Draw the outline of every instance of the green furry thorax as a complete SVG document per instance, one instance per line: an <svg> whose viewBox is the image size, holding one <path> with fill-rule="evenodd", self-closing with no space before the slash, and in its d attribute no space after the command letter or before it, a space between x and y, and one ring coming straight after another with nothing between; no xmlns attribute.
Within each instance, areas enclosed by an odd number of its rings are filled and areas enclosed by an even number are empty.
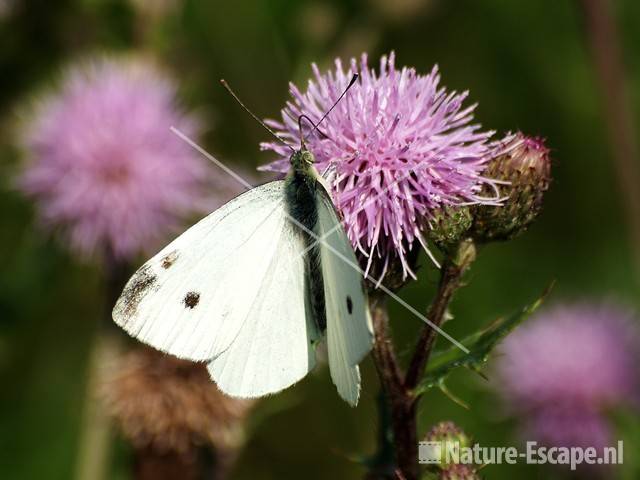
<svg viewBox="0 0 640 480"><path fill-rule="evenodd" d="M290 158L291 167L286 178L286 198L289 214L309 230L314 231L317 220L317 207L315 201L317 188L323 188L318 184L319 176L314 166L315 158L311 152L303 148L293 153Z"/></svg>
<svg viewBox="0 0 640 480"><path fill-rule="evenodd" d="M323 189L319 182L319 176L313 164L315 160L312 153L307 150L301 149L290 156L291 168L285 180L286 201L288 213L299 225L294 224L294 228L303 238L304 243L308 248L305 258L305 287L309 296L314 320L320 332L324 332L326 325L326 318L323 281L320 258L320 250L315 237L308 232L312 232L318 237L318 215L316 199L318 189Z"/></svg>

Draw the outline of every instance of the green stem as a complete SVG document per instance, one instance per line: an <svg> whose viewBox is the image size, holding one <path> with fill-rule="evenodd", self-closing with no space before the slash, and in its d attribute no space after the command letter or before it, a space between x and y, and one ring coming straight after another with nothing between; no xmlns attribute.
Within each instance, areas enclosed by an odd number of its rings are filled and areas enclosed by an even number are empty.
<svg viewBox="0 0 640 480"><path fill-rule="evenodd" d="M395 449L395 457L397 468L406 480L416 480L418 476L416 425L412 399L404 387L403 375L398 363L390 336L389 329L389 321L385 295L374 294L369 298L375 337L373 352L373 357L390 413L391 427ZM393 473L386 478L397 478Z"/></svg>
<svg viewBox="0 0 640 480"><path fill-rule="evenodd" d="M370 480L392 478L396 468L395 463L395 451L393 439L393 432L391 422L391 414L388 400L385 395L384 390L380 390L377 400L378 412L378 430L377 451L370 461L370 468L367 473L366 480Z"/></svg>
<svg viewBox="0 0 640 480"><path fill-rule="evenodd" d="M476 255L475 244L470 240L465 240L460 243L454 255L448 256L443 264L437 293L427 313L427 317L433 324L424 326L414 351L403 385L409 390L413 390L421 379L434 346L438 331L432 325L438 327L442 325L446 312L455 292L462 286L462 278L475 259Z"/></svg>
<svg viewBox="0 0 640 480"><path fill-rule="evenodd" d="M86 390L81 425L79 435L79 444L75 475L76 480L99 480L108 478L108 464L111 451L112 425L97 399L98 391L105 379L105 365L110 365L119 357L121 348L120 342L117 336L113 334L113 323L111 319L111 311L124 285L129 268L126 264L116 259L111 253L110 249L105 248L103 265L104 271L104 309L99 321L98 326L89 355Z"/></svg>
<svg viewBox="0 0 640 480"><path fill-rule="evenodd" d="M406 375L402 371L397 360L390 334L386 297L373 291L370 298L370 306L375 337L373 357L389 411L395 451L396 471L391 472L388 468L383 473L379 468L369 473L369 478L401 478L405 480L418 480L420 472L418 461L417 413L419 397L415 396L414 389L424 372L436 339L436 330L430 326L425 326L418 341ZM442 269L439 287L435 298L428 312L428 318L437 326L441 325L450 302L455 292L462 284L462 277L475 259L475 246L471 240L465 240L459 245L454 254L448 257Z"/></svg>

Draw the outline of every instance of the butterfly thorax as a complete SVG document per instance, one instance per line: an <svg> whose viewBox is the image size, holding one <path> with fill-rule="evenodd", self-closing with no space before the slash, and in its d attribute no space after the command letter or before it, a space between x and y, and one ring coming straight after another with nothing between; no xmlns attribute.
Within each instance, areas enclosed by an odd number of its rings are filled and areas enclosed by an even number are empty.
<svg viewBox="0 0 640 480"><path fill-rule="evenodd" d="M319 233L317 229L318 217L316 198L318 194L317 189L323 188L319 182L319 176L313 164L315 160L313 154L304 148L293 153L290 159L291 168L286 180L286 198L288 213L294 220L293 227L303 238L306 246L305 263L305 283L311 302L310 306L317 326L322 333L326 328L326 319L324 289L319 246L317 239Z"/></svg>
<svg viewBox="0 0 640 480"><path fill-rule="evenodd" d="M318 183L320 177L314 166L315 158L311 152L303 148L293 153L290 158L291 168L286 179L286 199L290 215L298 222L304 226L309 231L314 231L317 221L317 209L316 200L317 188L322 188Z"/></svg>

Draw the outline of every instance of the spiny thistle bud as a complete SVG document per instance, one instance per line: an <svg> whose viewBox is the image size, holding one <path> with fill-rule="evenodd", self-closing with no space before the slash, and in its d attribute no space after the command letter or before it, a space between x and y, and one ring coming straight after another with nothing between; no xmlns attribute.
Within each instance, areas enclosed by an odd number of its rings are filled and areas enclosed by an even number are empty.
<svg viewBox="0 0 640 480"><path fill-rule="evenodd" d="M465 448L470 446L470 438L466 435L464 431L451 421L443 421L433 426L425 437L425 441L430 442L440 442L440 462L439 466L444 469L448 468L452 465L447 462L447 458L445 452L450 451L459 451L460 448Z"/></svg>
<svg viewBox="0 0 640 480"><path fill-rule="evenodd" d="M459 465L453 465L449 468L445 470L440 473L439 480L481 480L481 478L478 474L475 468L469 465L457 464Z"/></svg>
<svg viewBox="0 0 640 480"><path fill-rule="evenodd" d="M429 237L436 245L440 249L444 252L448 252L457 246L460 241L472 225L473 219L469 207L463 206L448 206L435 212L430 223Z"/></svg>
<svg viewBox="0 0 640 480"><path fill-rule="evenodd" d="M474 224L471 232L475 240L482 242L511 239L524 231L535 219L541 211L544 194L549 187L551 176L551 164L548 149L540 137L528 137L519 132L500 147L498 155L488 164L484 174L487 178L507 183L497 187L505 199L502 206L478 205L473 208ZM482 191L487 195L495 194L486 185Z"/></svg>

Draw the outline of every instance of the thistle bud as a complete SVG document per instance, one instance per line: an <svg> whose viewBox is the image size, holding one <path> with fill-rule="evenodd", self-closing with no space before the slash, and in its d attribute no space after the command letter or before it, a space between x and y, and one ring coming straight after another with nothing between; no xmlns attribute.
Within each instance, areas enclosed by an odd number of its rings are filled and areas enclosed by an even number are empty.
<svg viewBox="0 0 640 480"><path fill-rule="evenodd" d="M481 480L481 478L478 474L475 468L469 465L457 464L459 465L453 465L449 468L440 472L439 480Z"/></svg>
<svg viewBox="0 0 640 480"><path fill-rule="evenodd" d="M484 173L486 177L509 183L498 186L500 197L505 198L504 203L500 206L478 205L473 208L474 223L471 232L474 239L481 242L510 239L522 233L535 219L541 211L544 194L548 188L551 180L549 150L542 139L537 137L528 137L519 132L504 145L500 152L488 165ZM484 187L484 193L488 195L495 194Z"/></svg>
<svg viewBox="0 0 640 480"><path fill-rule="evenodd" d="M448 252L455 248L467 232L473 223L473 219L469 207L451 206L447 206L434 212L433 217L430 222L429 238L435 243L438 248L444 252Z"/></svg>
<svg viewBox="0 0 640 480"><path fill-rule="evenodd" d="M440 458L439 466L445 470L453 465L447 462L448 458L445 452L457 451L461 448L465 448L470 446L470 440L463 430L450 421L445 421L434 425L425 437L425 441L430 442L440 442L440 454L435 456Z"/></svg>

